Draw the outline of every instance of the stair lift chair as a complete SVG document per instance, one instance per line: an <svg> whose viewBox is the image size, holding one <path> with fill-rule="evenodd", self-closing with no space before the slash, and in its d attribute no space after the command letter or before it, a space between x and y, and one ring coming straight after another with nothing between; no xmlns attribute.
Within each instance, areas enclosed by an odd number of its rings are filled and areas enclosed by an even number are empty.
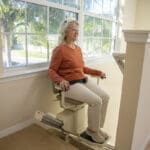
<svg viewBox="0 0 150 150"><path fill-rule="evenodd" d="M60 105L63 109L63 111L62 111L55 116L53 114L49 113L45 113L38 111L35 113L35 117L37 121L38 120L43 123L54 127L62 130L67 133L71 133L78 136L79 135L87 128L87 111L86 106L87 104L73 99L67 98L65 96L65 92L63 91L61 91L60 87L57 85L52 81L53 91L56 96L57 100L58 100L60 101ZM93 76L97 78L97 86L99 83L99 77L97 76Z"/></svg>
<svg viewBox="0 0 150 150"><path fill-rule="evenodd" d="M53 90L56 95L56 97L59 101L60 99L60 105L64 110L62 112L58 113L56 117L57 119L62 121L63 123L62 129L67 132L77 135L78 135L86 129L86 120L87 116L86 111L86 104L82 102L78 101L68 98L65 97L65 92L60 90L60 89L56 84L52 83L53 85Z"/></svg>

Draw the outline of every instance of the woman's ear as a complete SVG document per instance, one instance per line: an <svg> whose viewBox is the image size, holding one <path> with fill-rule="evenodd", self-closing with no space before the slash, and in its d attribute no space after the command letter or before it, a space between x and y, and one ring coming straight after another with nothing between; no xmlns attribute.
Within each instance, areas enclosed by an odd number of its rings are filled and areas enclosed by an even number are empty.
<svg viewBox="0 0 150 150"><path fill-rule="evenodd" d="M68 29L65 29L67 30L63 33L65 34L64 39L66 39L68 33Z"/></svg>

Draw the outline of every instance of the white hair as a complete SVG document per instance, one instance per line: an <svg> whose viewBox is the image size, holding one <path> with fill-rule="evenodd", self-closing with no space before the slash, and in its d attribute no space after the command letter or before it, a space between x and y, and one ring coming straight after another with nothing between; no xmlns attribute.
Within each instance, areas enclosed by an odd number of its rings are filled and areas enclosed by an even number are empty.
<svg viewBox="0 0 150 150"><path fill-rule="evenodd" d="M59 33L60 33L58 40L58 44L60 44L65 41L66 37L66 31L70 24L75 23L77 25L79 25L78 21L74 19L68 19L66 20L61 24Z"/></svg>

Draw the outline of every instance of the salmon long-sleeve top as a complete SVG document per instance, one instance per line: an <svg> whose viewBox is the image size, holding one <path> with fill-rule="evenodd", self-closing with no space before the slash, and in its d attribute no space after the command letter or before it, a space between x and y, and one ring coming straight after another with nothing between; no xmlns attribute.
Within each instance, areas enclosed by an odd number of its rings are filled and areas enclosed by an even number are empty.
<svg viewBox="0 0 150 150"><path fill-rule="evenodd" d="M84 66L84 63L80 47L79 48L76 44L74 49L71 48L65 44L61 44L53 50L53 52L50 65L49 68L48 73L51 78L54 82L59 84L62 80L66 80L68 81L82 79L85 77L85 74L97 75L101 75L102 73L102 71L101 71Z"/></svg>

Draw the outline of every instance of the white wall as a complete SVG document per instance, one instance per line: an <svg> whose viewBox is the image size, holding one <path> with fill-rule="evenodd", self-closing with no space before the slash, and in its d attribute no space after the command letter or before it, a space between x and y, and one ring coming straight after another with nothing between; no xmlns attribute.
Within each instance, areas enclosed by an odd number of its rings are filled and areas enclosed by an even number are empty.
<svg viewBox="0 0 150 150"><path fill-rule="evenodd" d="M149 17L150 11L150 0L138 0L136 12L136 13L135 28L138 29L145 30L149 30L150 28L150 21Z"/></svg>
<svg viewBox="0 0 150 150"><path fill-rule="evenodd" d="M33 118L35 111L40 109L41 110L46 112L49 111L55 114L60 110L59 103L57 100L56 102L52 90L51 82L48 76L47 70L43 72L40 72L33 74L15 77L15 79L11 78L5 79L0 79L0 132L9 128L17 125Z"/></svg>
<svg viewBox="0 0 150 150"><path fill-rule="evenodd" d="M122 29L124 30L129 29L133 29L135 28L136 12L137 0L120 0L120 9L121 7L120 16L121 14L120 18L122 21ZM126 50L126 42L125 42L123 33L122 31L121 44L121 48L120 46L121 51L125 52Z"/></svg>
<svg viewBox="0 0 150 150"><path fill-rule="evenodd" d="M123 11L123 29L134 29L135 27L136 14L136 10L137 0L125 0L124 4L123 8L124 6Z"/></svg>

